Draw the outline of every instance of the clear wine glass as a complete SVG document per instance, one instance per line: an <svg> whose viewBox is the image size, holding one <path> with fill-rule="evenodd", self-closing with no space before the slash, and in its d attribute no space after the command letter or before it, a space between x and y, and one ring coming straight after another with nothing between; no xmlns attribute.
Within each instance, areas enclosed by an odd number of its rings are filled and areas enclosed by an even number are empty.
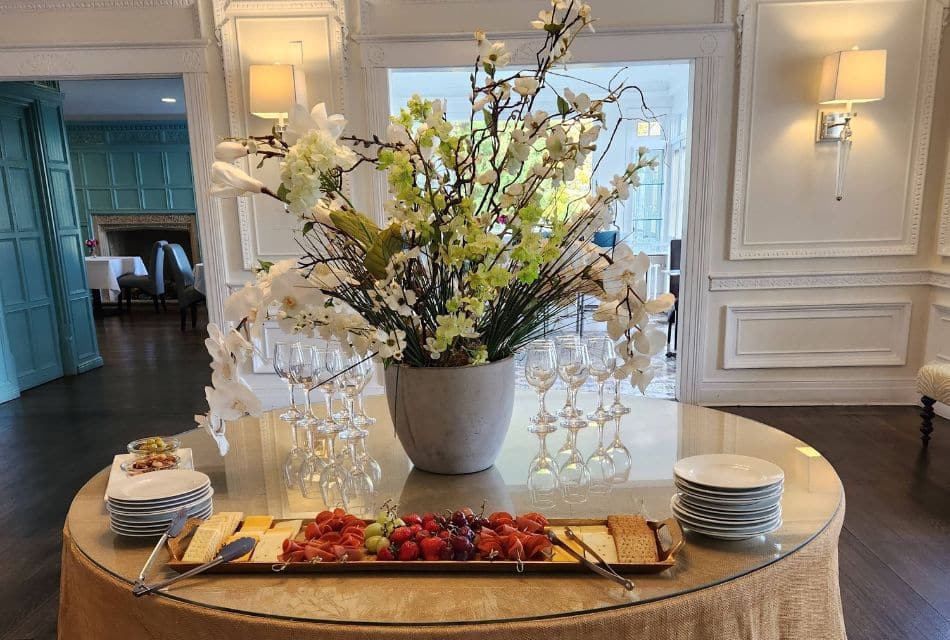
<svg viewBox="0 0 950 640"><path fill-rule="evenodd" d="M329 462L323 469L320 476L320 490L322 498L327 508L343 507L348 510L348 504L346 488L347 469L335 452L335 440L336 432L329 434L326 439L327 447L327 455Z"/></svg>
<svg viewBox="0 0 950 640"><path fill-rule="evenodd" d="M307 428L307 435L308 446L307 456L300 468L298 475L298 483L302 496L306 498L317 498L322 497L320 486L320 480L324 470L330 462L326 459L326 446L327 434L315 433L313 428Z"/></svg>
<svg viewBox="0 0 950 640"><path fill-rule="evenodd" d="M348 504L347 511L362 517L368 517L374 513L376 501L377 485L374 483L371 470L364 465L365 459L361 456L357 443L366 439L365 432L353 432L361 435L354 435L346 441L349 463L345 469L344 491Z"/></svg>
<svg viewBox="0 0 950 640"><path fill-rule="evenodd" d="M364 427L377 423L376 419L366 414L364 403L365 390L376 374L376 367L374 361L370 360L367 363L367 371L357 396L356 403L356 413L354 419L354 423L359 427Z"/></svg>
<svg viewBox="0 0 950 640"><path fill-rule="evenodd" d="M585 424L581 412L577 409L576 402L577 392L588 378L590 373L590 362L587 347L583 344L576 343L572 344L560 344L557 353L558 372L561 378L568 386L568 404L561 415L565 418L565 424L569 425L577 423L580 427Z"/></svg>
<svg viewBox="0 0 950 640"><path fill-rule="evenodd" d="M314 350L312 346L296 343L291 348L289 364L288 368L291 379L305 390L306 403L304 416L298 419L298 424L305 427L310 427L320 422L313 413L311 399L311 393L317 382L316 373L314 365Z"/></svg>
<svg viewBox="0 0 950 640"><path fill-rule="evenodd" d="M321 433L337 433L344 428L335 421L333 411L333 399L335 395L337 382L333 378L342 368L341 353L331 346L325 347L314 348L314 366L318 382L322 382L318 387L322 393L324 398L326 415L322 420L318 420L317 431Z"/></svg>
<svg viewBox="0 0 950 640"><path fill-rule="evenodd" d="M578 428L573 426L568 426L567 459L558 469L558 478L563 499L570 504L576 504L586 502L590 494L591 482L591 476L583 457L576 444L576 439Z"/></svg>
<svg viewBox="0 0 950 640"><path fill-rule="evenodd" d="M539 413L531 418L531 425L527 430L537 433L549 432L554 430L553 424L557 421L557 417L552 414L547 410L545 402L546 394L557 380L558 372L556 352L554 346L549 344L533 344L528 347L525 359L525 378L528 383L537 390L539 398Z"/></svg>
<svg viewBox="0 0 950 640"><path fill-rule="evenodd" d="M622 382L625 377L625 373L619 368L620 364L618 363L617 368L614 373L614 380L615 384L614 389L614 398L612 403L608 410L612 416L618 418L629 413L631 409L620 402L620 391Z"/></svg>
<svg viewBox="0 0 950 640"><path fill-rule="evenodd" d="M618 415L614 420L615 427L613 439L611 443L607 448L607 452L614 466L614 474L613 479L614 483L626 482L629 478L632 466L632 457L630 452L625 446L621 438L620 427L621 419Z"/></svg>
<svg viewBox="0 0 950 640"><path fill-rule="evenodd" d="M553 459L547 450L546 441L549 432L545 431L536 432L539 439L539 452L529 464L527 484L531 501L533 505L539 508L551 508L555 506L555 499L559 491L558 471Z"/></svg>
<svg viewBox="0 0 950 640"><path fill-rule="evenodd" d="M588 458L586 463L590 476L590 493L600 495L610 494L615 473L615 468L611 458L604 444L604 434L605 420L597 420L598 436L598 442L596 448Z"/></svg>
<svg viewBox="0 0 950 640"><path fill-rule="evenodd" d="M369 433L356 424L356 413L355 408L356 400L361 388L365 386L366 380L369 376L372 369L372 365L370 360L358 355L342 359L340 371L336 379L338 388L342 396L345 409L343 421L344 429L340 432L339 437L345 440L352 438L365 437Z"/></svg>
<svg viewBox="0 0 950 640"><path fill-rule="evenodd" d="M579 344L582 342L580 336L575 334L562 334L555 337L556 338L552 341L545 340L544 342L551 342L555 347L555 354L558 350L562 345ZM570 392L568 392L564 406L556 413L560 417L567 417L566 413L570 412L571 404Z"/></svg>
<svg viewBox="0 0 950 640"><path fill-rule="evenodd" d="M588 416L593 420L605 421L613 416L605 406L605 387L608 380L612 378L616 369L617 359L612 340L606 335L600 334L587 337L586 344L590 361L590 373L598 384L598 394L599 402L597 407L593 413Z"/></svg>
<svg viewBox="0 0 950 640"><path fill-rule="evenodd" d="M297 405L295 398L295 391L296 385L290 377L289 366L291 350L295 343L289 342L277 342L274 347L273 359L272 360L274 371L288 386L290 401L290 408L279 416L280 419L286 421L293 421L303 416Z"/></svg>

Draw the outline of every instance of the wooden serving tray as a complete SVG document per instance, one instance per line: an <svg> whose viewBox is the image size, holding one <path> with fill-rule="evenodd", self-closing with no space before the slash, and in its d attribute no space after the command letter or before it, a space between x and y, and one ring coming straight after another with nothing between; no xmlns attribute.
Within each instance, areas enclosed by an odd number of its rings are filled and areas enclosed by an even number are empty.
<svg viewBox="0 0 950 640"><path fill-rule="evenodd" d="M207 573L241 574L256 573L338 573L376 571L386 572L397 571L424 572L495 572L576 573L590 571L578 562L555 562L547 560L512 561L508 560L430 561L376 561L374 555L367 555L365 560L340 562L300 562L286 563L234 562L224 563L207 570ZM659 573L675 566L675 556L684 544L683 532L676 520L670 518L662 521L648 521L648 525L653 531L659 558L658 562L641 564L627 563L611 563L616 572L632 574L646 574ZM606 519L549 519L549 526L606 526ZM172 560L167 565L180 574L200 565ZM661 540L661 532L665 529L669 537L667 544Z"/></svg>

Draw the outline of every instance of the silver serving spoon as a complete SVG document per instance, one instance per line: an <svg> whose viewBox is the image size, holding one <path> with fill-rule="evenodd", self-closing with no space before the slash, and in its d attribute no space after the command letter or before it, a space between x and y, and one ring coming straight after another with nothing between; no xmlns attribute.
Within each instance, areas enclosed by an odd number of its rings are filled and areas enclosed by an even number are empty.
<svg viewBox="0 0 950 640"><path fill-rule="evenodd" d="M186 572L163 581L152 585L146 585L140 582L134 585L132 591L135 596L141 596L166 587L178 581L198 574L217 565L239 558L251 552L256 544L255 538L244 537L225 545L218 553L214 559Z"/></svg>

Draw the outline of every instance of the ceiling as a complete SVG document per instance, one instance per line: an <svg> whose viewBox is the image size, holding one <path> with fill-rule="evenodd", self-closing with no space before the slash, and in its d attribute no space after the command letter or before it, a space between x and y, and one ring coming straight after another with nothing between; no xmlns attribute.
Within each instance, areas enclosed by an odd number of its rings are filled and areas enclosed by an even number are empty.
<svg viewBox="0 0 950 640"><path fill-rule="evenodd" d="M185 105L183 84L180 78L150 78L152 79L78 80L59 81L59 86L64 95L64 116L67 121L86 120L158 120L169 119L180 120L185 118ZM160 100L164 97L176 98L176 103L165 103Z"/></svg>

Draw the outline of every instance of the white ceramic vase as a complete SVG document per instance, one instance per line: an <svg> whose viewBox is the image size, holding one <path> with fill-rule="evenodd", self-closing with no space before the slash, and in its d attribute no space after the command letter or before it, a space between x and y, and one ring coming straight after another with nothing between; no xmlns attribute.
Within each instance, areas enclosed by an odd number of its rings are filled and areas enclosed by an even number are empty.
<svg viewBox="0 0 950 640"><path fill-rule="evenodd" d="M510 425L513 408L515 377L513 357L482 365L459 367L412 367L404 365L391 365L385 369L385 384L388 404L396 433L413 464L421 470L442 474L463 474L481 471L492 466L500 451Z"/></svg>

